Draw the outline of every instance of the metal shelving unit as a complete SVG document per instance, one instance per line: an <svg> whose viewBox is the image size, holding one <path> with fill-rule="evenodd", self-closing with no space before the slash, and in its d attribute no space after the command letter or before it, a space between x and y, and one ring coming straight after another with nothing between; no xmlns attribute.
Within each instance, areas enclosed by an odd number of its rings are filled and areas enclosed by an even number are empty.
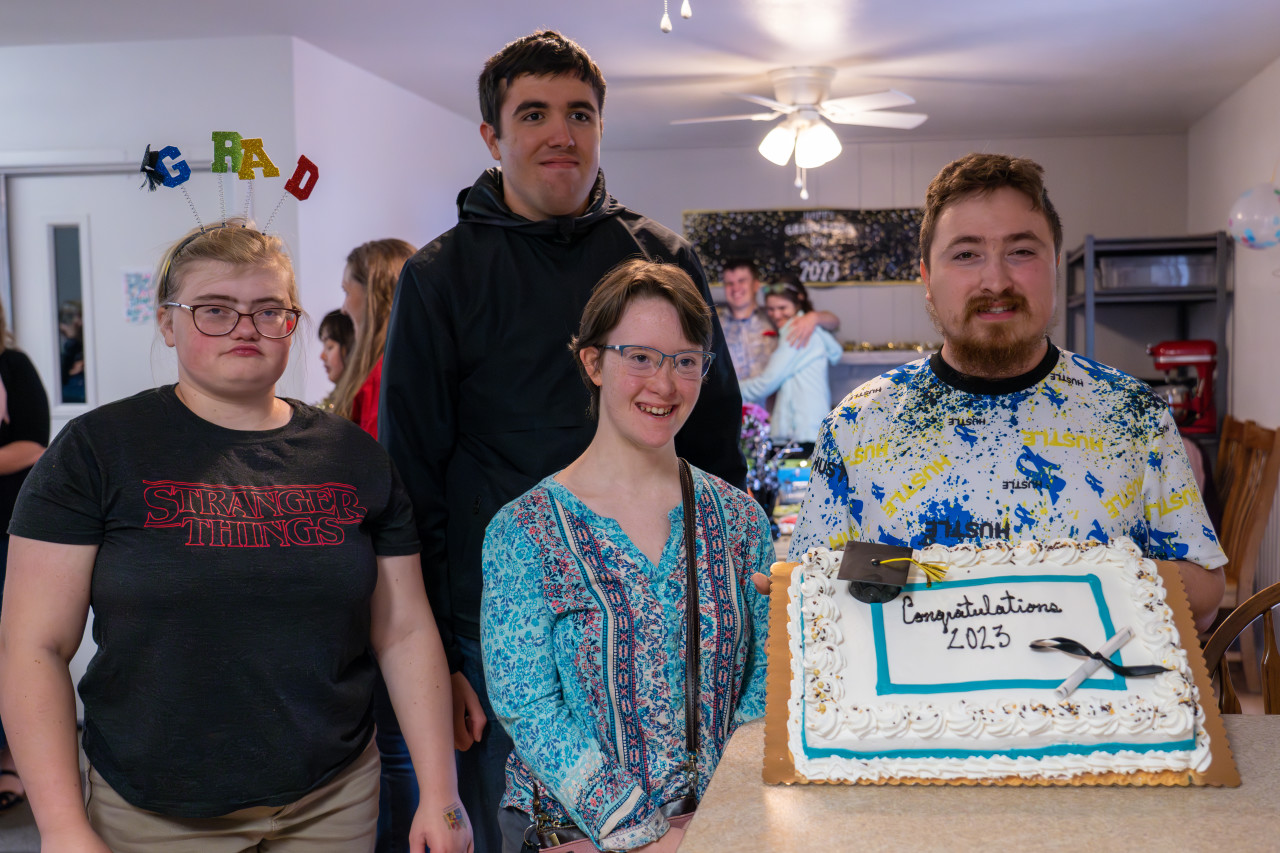
<svg viewBox="0 0 1280 853"><path fill-rule="evenodd" d="M1227 324L1231 297L1230 280L1232 241L1224 231L1211 234L1168 238L1101 239L1088 235L1082 245L1067 255L1066 347L1094 359L1096 322L1109 305L1160 305L1173 307L1176 313L1177 339L1189 338L1192 313L1210 312L1210 323L1217 348L1215 403L1220 419L1227 411L1227 383L1229 356L1227 345ZM1104 286L1104 268L1109 263L1124 262L1130 270L1139 270L1148 262L1154 269L1169 258L1192 264L1207 274L1203 280L1178 284L1161 284ZM1083 313L1083 347L1076 337L1075 318Z"/></svg>

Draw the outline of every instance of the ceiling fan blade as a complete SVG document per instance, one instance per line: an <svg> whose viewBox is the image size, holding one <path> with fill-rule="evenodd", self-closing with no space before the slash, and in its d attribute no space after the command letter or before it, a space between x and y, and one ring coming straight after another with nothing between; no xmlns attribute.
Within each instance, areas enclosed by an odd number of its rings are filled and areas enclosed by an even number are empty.
<svg viewBox="0 0 1280 853"><path fill-rule="evenodd" d="M742 93L724 93L730 96L739 98L763 106L780 113L788 113L792 112L797 108L793 105L788 105L776 100L765 97L752 94Z"/></svg>
<svg viewBox="0 0 1280 853"><path fill-rule="evenodd" d="M742 120L763 121L773 120L783 114L779 112L771 113L758 113L684 119L672 120L670 125L678 125Z"/></svg>
<svg viewBox="0 0 1280 853"><path fill-rule="evenodd" d="M929 117L925 114L918 113L880 111L867 111L841 116L825 116L834 123L845 125L856 125L908 130L918 127Z"/></svg>
<svg viewBox="0 0 1280 853"><path fill-rule="evenodd" d="M915 99L905 93L895 90L887 90L882 92L832 99L822 102L821 107L834 113L851 113L907 106L915 103Z"/></svg>

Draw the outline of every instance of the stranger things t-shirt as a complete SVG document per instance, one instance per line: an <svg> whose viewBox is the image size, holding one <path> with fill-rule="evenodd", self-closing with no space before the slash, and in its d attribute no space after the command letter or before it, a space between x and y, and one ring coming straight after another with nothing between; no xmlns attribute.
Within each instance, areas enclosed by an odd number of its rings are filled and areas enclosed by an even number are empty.
<svg viewBox="0 0 1280 853"><path fill-rule="evenodd" d="M34 468L19 498L10 529L14 535L51 542L99 546L91 583L95 654L79 687L85 707L84 749L91 763L115 790L135 806L173 816L211 817L251 806L289 804L325 782L357 757L373 733L370 702L376 667L369 643L371 598L377 579L376 557L415 554L419 549L409 501L382 447L352 423L296 402L288 425L268 432L221 429L191 413L168 385L100 408L70 422Z"/></svg>

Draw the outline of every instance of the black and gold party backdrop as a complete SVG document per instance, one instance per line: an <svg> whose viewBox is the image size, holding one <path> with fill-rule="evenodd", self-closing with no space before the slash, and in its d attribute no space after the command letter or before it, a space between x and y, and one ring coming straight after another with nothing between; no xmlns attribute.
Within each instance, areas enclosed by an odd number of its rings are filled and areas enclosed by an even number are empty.
<svg viewBox="0 0 1280 853"><path fill-rule="evenodd" d="M919 277L918 235L923 211L917 208L865 210L814 210L686 211L683 216L685 236L691 241L712 282L719 281L725 261L744 257L756 261L763 281L769 282L788 272L799 276L802 282L816 286L851 284L916 282Z"/></svg>

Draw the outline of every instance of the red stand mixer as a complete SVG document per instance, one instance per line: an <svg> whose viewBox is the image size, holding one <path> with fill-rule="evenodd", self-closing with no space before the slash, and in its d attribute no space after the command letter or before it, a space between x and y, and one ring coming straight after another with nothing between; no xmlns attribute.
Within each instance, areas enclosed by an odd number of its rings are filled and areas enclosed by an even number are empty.
<svg viewBox="0 0 1280 853"><path fill-rule="evenodd" d="M1168 402L1181 432L1185 434L1211 434L1217 431L1217 414L1214 399L1214 375L1216 364L1216 343L1211 340L1162 341L1148 346L1146 351L1153 357L1155 369L1165 372L1171 383L1162 395ZM1183 386L1167 375L1172 371L1183 372L1187 370L1194 372L1194 381L1185 380Z"/></svg>

